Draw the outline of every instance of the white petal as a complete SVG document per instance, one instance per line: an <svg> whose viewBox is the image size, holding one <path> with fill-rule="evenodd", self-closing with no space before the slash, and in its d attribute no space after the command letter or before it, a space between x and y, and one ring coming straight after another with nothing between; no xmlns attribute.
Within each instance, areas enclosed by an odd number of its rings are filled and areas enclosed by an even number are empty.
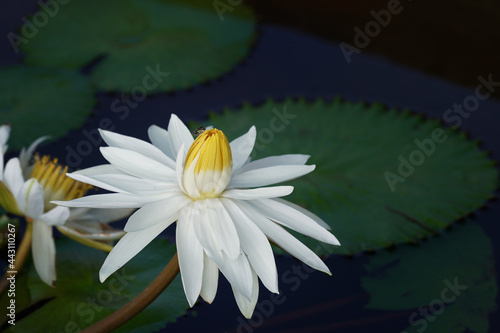
<svg viewBox="0 0 500 333"><path fill-rule="evenodd" d="M172 196L168 198L152 203L147 204L138 210L129 218L127 223L124 228L125 231L130 232L134 232L150 228L154 225L166 221L175 221L178 217L181 210L187 205L193 201L184 195L184 193L172 192Z"/></svg>
<svg viewBox="0 0 500 333"><path fill-rule="evenodd" d="M331 227L324 221L316 215L308 210L298 205L283 199L279 198L274 198L276 199L271 199L273 200L280 203L288 206L298 211L307 216L324 228L331 231Z"/></svg>
<svg viewBox="0 0 500 333"><path fill-rule="evenodd" d="M134 209L129 208L117 209L99 209L77 208L72 208L70 211L71 214L69 219L72 220L82 219L86 220L90 219L94 220L99 223L103 223L105 224L123 219L131 215ZM85 214L76 215L73 211L79 209L83 209Z"/></svg>
<svg viewBox="0 0 500 333"><path fill-rule="evenodd" d="M311 267L317 270L319 270L331 275L330 271L324 263L315 253L294 237L287 231L285 229L262 215L245 202L239 202L238 205L242 210L268 237L287 252Z"/></svg>
<svg viewBox="0 0 500 333"><path fill-rule="evenodd" d="M236 290L233 286L232 288L235 299L237 303L238 307L243 315L248 319L252 317L258 298L259 290L258 279L255 273L252 270L252 291L250 299L248 299Z"/></svg>
<svg viewBox="0 0 500 333"><path fill-rule="evenodd" d="M20 164L19 158L11 158L7 163L5 167L4 176L4 182L7 187L14 195L18 193L21 189L25 181L23 177L22 170Z"/></svg>
<svg viewBox="0 0 500 333"><path fill-rule="evenodd" d="M233 161L233 173L243 166L243 165L247 160L254 147L256 136L256 130L255 126L252 126L247 133L239 137L231 142L230 144Z"/></svg>
<svg viewBox="0 0 500 333"><path fill-rule="evenodd" d="M238 234L233 221L219 199L207 199L209 210L208 216L210 220L210 224L222 251L231 259L237 258L241 254L241 249Z"/></svg>
<svg viewBox="0 0 500 333"><path fill-rule="evenodd" d="M194 141L193 137L191 133L184 123L174 114L172 114L168 125L168 133L170 140L172 151L175 156L178 152L183 143L186 147L190 147Z"/></svg>
<svg viewBox="0 0 500 333"><path fill-rule="evenodd" d="M176 158L176 174L178 186L182 189L183 192L187 194L183 184L182 176L183 174L183 163L184 159L183 158L184 154L185 146L186 145L182 144L179 150L178 154Z"/></svg>
<svg viewBox="0 0 500 333"><path fill-rule="evenodd" d="M192 215L188 209L180 216L176 230L176 243L183 286L189 305L192 307L195 303L201 291L202 283L204 255L202 247L195 236L192 218Z"/></svg>
<svg viewBox="0 0 500 333"><path fill-rule="evenodd" d="M0 181L3 182L4 178L4 153L1 149L1 145L0 148Z"/></svg>
<svg viewBox="0 0 500 333"><path fill-rule="evenodd" d="M39 219L48 225L52 226L57 225L62 225L66 222L70 215L70 211L68 207L57 206L40 216Z"/></svg>
<svg viewBox="0 0 500 333"><path fill-rule="evenodd" d="M174 170L155 160L149 158L139 153L120 148L110 147L101 147L100 149L103 156L114 166L124 172L137 177L157 181L161 181L166 182L176 180L176 175Z"/></svg>
<svg viewBox="0 0 500 333"><path fill-rule="evenodd" d="M240 187L257 187L269 185L286 181L291 180L309 173L315 169L315 165L286 165L284 166L275 166L251 170L234 175L233 176L228 186L229 188Z"/></svg>
<svg viewBox="0 0 500 333"><path fill-rule="evenodd" d="M39 220L34 219L33 224L32 253L36 271L42 280L49 285L53 286L56 279L55 260L56 251L52 233L52 227Z"/></svg>
<svg viewBox="0 0 500 333"><path fill-rule="evenodd" d="M68 221L65 225L57 227L60 232L70 237L69 235L72 235L78 238L84 238L94 240L103 241L107 241L116 240L122 237L126 233L122 230L110 228L108 229L103 229L101 224L97 223L87 223L79 221Z"/></svg>
<svg viewBox="0 0 500 333"><path fill-rule="evenodd" d="M231 189L227 190L222 193L222 197L240 200L249 200L269 198L274 198L288 195L293 192L293 186L277 186L273 187L268 187L253 189Z"/></svg>
<svg viewBox="0 0 500 333"><path fill-rule="evenodd" d="M128 194L117 193L105 194L91 195L68 201L51 201L55 204L66 207L80 207L103 208L138 208L148 203L161 200L167 195L170 195L168 191L165 195L160 195L140 196Z"/></svg>
<svg viewBox="0 0 500 333"><path fill-rule="evenodd" d="M202 287L200 292L200 296L208 303L212 303L216 295L217 290L218 286L218 282L219 270L216 264L205 254L204 255L203 270Z"/></svg>
<svg viewBox="0 0 500 333"><path fill-rule="evenodd" d="M11 126L6 124L5 124L1 126L0 127L0 149L2 149L4 154L5 152L5 150L3 150L3 148L6 144L8 140L10 134Z"/></svg>
<svg viewBox="0 0 500 333"><path fill-rule="evenodd" d="M6 144L8 140L10 133L11 128L10 125L4 125L0 126L0 181L3 181L4 167L4 154L5 154L7 150L7 146Z"/></svg>
<svg viewBox="0 0 500 333"><path fill-rule="evenodd" d="M207 205L204 200L199 200L194 202L190 207L194 224L195 235L208 256L216 263L218 267L222 267L224 258L221 247L214 233L211 223L211 218L209 217Z"/></svg>
<svg viewBox="0 0 500 333"><path fill-rule="evenodd" d="M194 170L200 157L199 153L194 159L189 166L189 168L183 172L183 180L182 178L183 189L188 196L196 198L200 197L200 192L197 186L196 181L195 174Z"/></svg>
<svg viewBox="0 0 500 333"><path fill-rule="evenodd" d="M155 125L151 125L148 130L148 135L152 143L157 147L166 155L173 160L176 158L176 157L172 150L171 145L170 138L168 134L167 130Z"/></svg>
<svg viewBox="0 0 500 333"><path fill-rule="evenodd" d="M83 218L84 220L86 216L87 216L89 211L93 209L89 208L84 208L78 207L80 208L70 208L70 215L68 219L68 221L75 220Z"/></svg>
<svg viewBox="0 0 500 333"><path fill-rule="evenodd" d="M102 164L104 165L100 165L80 170L77 171L66 175L72 175L77 174L86 176L90 176L108 174L121 174L125 175L126 173L118 169L112 165L110 164Z"/></svg>
<svg viewBox="0 0 500 333"><path fill-rule="evenodd" d="M32 178L24 183L20 191L16 195L16 201L18 205L20 211L25 215L31 218L37 218L43 214L44 206L44 193L42 188L36 179Z"/></svg>
<svg viewBox="0 0 500 333"><path fill-rule="evenodd" d="M253 279L252 270L249 264L246 256L242 253L237 259L231 260L225 256L224 261L224 265L219 267L220 270L233 287L235 289L243 295L243 296L249 300L252 298L253 283Z"/></svg>
<svg viewBox="0 0 500 333"><path fill-rule="evenodd" d="M125 174L105 174L89 176L85 176L80 174L72 173L73 174L66 174L71 178L81 182L86 183L113 192L133 194L155 193L162 192L169 189L174 190L178 188L176 183L153 181L132 176Z"/></svg>
<svg viewBox="0 0 500 333"><path fill-rule="evenodd" d="M241 251L240 247L239 238L233 222L218 199L206 199L197 201L194 206L196 216L201 216L194 219L195 227L195 232L200 242L210 258L215 261L218 265L222 264L223 253L231 259L235 259L239 256Z"/></svg>
<svg viewBox="0 0 500 333"><path fill-rule="evenodd" d="M112 132L99 129L99 131L104 140L109 146L114 147L121 148L133 151L141 154L165 165L172 169L176 168L173 159L164 154L159 148L145 141L132 137Z"/></svg>
<svg viewBox="0 0 500 333"><path fill-rule="evenodd" d="M19 157L21 169L23 170L23 176L26 180L27 179L29 178L33 167L29 167L29 164L34 152L40 143L48 139L50 137L48 136L43 136L34 141L28 148L29 149L22 148Z"/></svg>
<svg viewBox="0 0 500 333"><path fill-rule="evenodd" d="M278 293L278 276L273 252L268 240L264 233L245 215L237 205L237 203L227 199L221 199L223 203L235 224L238 234L240 238L241 246L247 256L252 268L260 278L267 289L274 293Z"/></svg>
<svg viewBox="0 0 500 333"><path fill-rule="evenodd" d="M248 203L251 205L259 212L263 215L287 227L305 235L329 244L341 245L334 235L320 225L309 217L289 206L273 200L265 199L263 200L254 200Z"/></svg>
<svg viewBox="0 0 500 333"><path fill-rule="evenodd" d="M167 222L157 224L150 228L136 232L131 232L123 236L108 255L99 272L100 281L103 282L113 273L124 265L146 246L172 223Z"/></svg>
<svg viewBox="0 0 500 333"><path fill-rule="evenodd" d="M253 161L249 162L242 166L239 172L249 171L254 169L258 169L268 167L283 165L304 165L310 157L309 155L295 154L284 154L286 155L272 156Z"/></svg>

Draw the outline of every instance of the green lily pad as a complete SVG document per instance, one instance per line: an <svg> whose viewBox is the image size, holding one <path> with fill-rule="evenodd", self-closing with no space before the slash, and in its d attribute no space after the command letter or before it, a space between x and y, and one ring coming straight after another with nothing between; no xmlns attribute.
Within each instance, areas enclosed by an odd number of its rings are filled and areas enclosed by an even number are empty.
<svg viewBox="0 0 500 333"><path fill-rule="evenodd" d="M75 0L64 5L56 16L31 39L21 47L26 54L26 61L31 64L79 69L100 58L91 73L91 77L98 88L109 91L126 91L141 100L146 93L183 89L219 76L227 72L247 55L255 37L255 26L253 13L243 4L226 14L222 23L211 2L200 0L178 1L140 0L113 0L107 1L91 0L87 1Z"/></svg>
<svg viewBox="0 0 500 333"><path fill-rule="evenodd" d="M495 299L498 292L491 241L478 225L470 223L458 225L447 235L437 238L419 246L406 246L391 253L384 253L370 258L369 264L365 266L369 275L361 279L362 286L370 293L371 297L367 307L375 309L392 310L415 309L409 316L409 327L404 330L408 333L419 332L437 333L446 332L464 332L487 333L489 328L488 315L496 309Z"/></svg>
<svg viewBox="0 0 500 333"><path fill-rule="evenodd" d="M0 122L5 123L11 123L12 129L8 143L10 149L19 149L30 144L38 138L47 135L53 138L65 135L69 130L76 129L82 126L91 112L95 103L94 92L90 82L87 78L77 73L51 69L38 68L23 66L0 68Z"/></svg>
<svg viewBox="0 0 500 333"><path fill-rule="evenodd" d="M101 251L83 247L77 243L64 239L56 243L57 253L57 271L58 275L55 288L50 287L41 281L32 266L28 276L29 294L31 298L31 305L37 304L43 304L40 308L21 319L16 321L16 325L9 327L8 332L30 332L35 328L41 332L77 331L87 327L119 309L148 286L167 264L175 252L175 245L159 239L155 240L142 251L125 266L114 274L103 283L98 281L98 272L107 254ZM143 311L118 329L115 332L151 332L163 328L170 322L174 322L180 316L184 315L189 307L186 300L179 275L159 297Z"/></svg>
<svg viewBox="0 0 500 333"><path fill-rule="evenodd" d="M331 102L288 99L282 102L269 101L259 106L243 105L240 110L226 110L222 115L212 114L207 122L224 131L230 140L246 132L251 125L257 126L257 138L252 158L293 153L312 155L308 163L317 165L315 172L290 182L296 189L287 199L301 205L323 218L343 245L338 247L324 245L306 237L296 234L299 239L320 254L338 253L348 254L382 248L399 243L415 242L446 227L485 204L497 187L498 175L493 161L489 159L486 152L479 150L477 141L468 141L465 134L445 127L436 120L428 120L407 111L401 112L395 109L388 110L381 104L350 103L338 99ZM402 158L413 169L412 173L400 166ZM401 181L395 183L386 179L389 172Z"/></svg>

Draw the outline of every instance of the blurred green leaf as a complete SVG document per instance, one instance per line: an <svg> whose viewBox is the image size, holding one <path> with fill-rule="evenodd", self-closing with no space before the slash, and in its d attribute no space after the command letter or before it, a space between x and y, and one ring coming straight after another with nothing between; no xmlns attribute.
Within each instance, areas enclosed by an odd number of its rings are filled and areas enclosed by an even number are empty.
<svg viewBox="0 0 500 333"><path fill-rule="evenodd" d="M222 115L212 114L209 123L224 131L230 140L246 132L251 125L255 125L258 131L253 158L292 153L311 154L309 163L317 166L315 171L290 183L295 186L295 191L287 199L303 206L323 218L330 225L343 246L337 247L324 245L304 236L296 234L299 239L321 254L337 253L348 254L385 247L398 243L415 242L446 227L485 204L497 187L498 175L493 161L488 158L486 152L479 150L477 142L467 140L465 134L446 128L439 122L393 109L388 110L381 104L370 105L346 102L339 99L332 102L288 99L282 102L269 101L259 106L243 105L240 110L227 110ZM414 167L413 173L394 185L393 192L385 178L386 171L397 174L401 156L407 160L414 151L420 151L424 160L421 165ZM425 142L431 141L433 130L442 128L447 139L441 143L434 143L433 153L425 155L414 141ZM430 152L431 143L426 149Z"/></svg>
<svg viewBox="0 0 500 333"><path fill-rule="evenodd" d="M8 244L8 234L11 233L9 225L14 226L16 232L18 229L19 224L19 220L15 218L10 218L5 214L0 216L0 248L2 248ZM1 212L0 213L0 214L4 213L4 209L0 207ZM15 233L17 238L19 234Z"/></svg>
<svg viewBox="0 0 500 333"><path fill-rule="evenodd" d="M367 307L376 309L391 310L416 309L409 317L409 326L405 331L409 333L424 331L430 333L453 332L464 332L487 333L489 328L488 315L496 309L495 299L498 292L491 241L478 225L469 222L464 225L457 225L445 235L432 239L419 246L406 246L391 253L385 252L370 258L370 263L365 266L369 275L361 279L362 286L370 293L371 299Z"/></svg>
<svg viewBox="0 0 500 333"><path fill-rule="evenodd" d="M226 13L222 22L210 1L199 0L179 1L143 0L111 0L107 1L91 0L74 0L61 7L60 11L23 48L26 53L26 61L31 64L76 69L80 69L96 60L100 59L92 70L91 77L99 89L110 91L126 91L137 95L138 99L143 98L141 94L185 88L207 81L227 72L247 55L255 37L255 26L253 14L245 5L240 5L231 12Z"/></svg>
<svg viewBox="0 0 500 333"><path fill-rule="evenodd" d="M107 254L93 249L87 248L75 242L65 239L56 242L57 254L57 275L56 287L52 288L41 281L35 270L31 267L28 279L29 293L31 297L31 304L46 301L41 307L24 318L16 321L16 325L9 327L8 332L29 332L34 330L46 332L77 331L89 326L120 308L132 299L151 283L166 265L175 253L175 245L163 240L155 240L121 269L107 279L103 284L98 281L98 272ZM147 309L119 328L115 332L151 332L166 326L168 322L174 322L179 316L184 315L189 307L186 300L179 275L171 284Z"/></svg>
<svg viewBox="0 0 500 333"><path fill-rule="evenodd" d="M91 112L95 101L93 89L89 80L85 77L77 73L51 69L38 68L23 66L0 68L0 123L11 123L12 129L8 144L11 149L19 149L30 144L36 139L42 136L49 135L53 138L62 136L70 130L81 127Z"/></svg>

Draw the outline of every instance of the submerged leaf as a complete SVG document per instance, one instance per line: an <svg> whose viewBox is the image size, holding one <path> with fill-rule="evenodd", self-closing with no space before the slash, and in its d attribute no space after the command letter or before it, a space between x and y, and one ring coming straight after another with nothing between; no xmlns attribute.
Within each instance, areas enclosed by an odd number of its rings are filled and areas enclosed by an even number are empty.
<svg viewBox="0 0 500 333"><path fill-rule="evenodd" d="M30 144L38 138L47 135L53 138L62 136L72 129L79 128L85 121L90 113L95 102L94 92L89 80L81 74L51 69L38 68L23 66L12 67L0 69L0 123L11 123L12 129L8 143L10 149L19 149Z"/></svg>
<svg viewBox="0 0 500 333"><path fill-rule="evenodd" d="M489 328L488 315L496 309L495 299L498 292L491 241L478 225L470 223L458 225L447 234L430 240L419 246L406 246L391 253L383 253L370 258L370 262L366 267L369 275L361 280L362 286L372 295L367 307L375 309L392 310L416 309L409 317L409 327L404 330L408 333L425 331L430 333L451 332L464 332L487 333Z"/></svg>
<svg viewBox="0 0 500 333"><path fill-rule="evenodd" d="M304 236L294 233L298 238L320 254L339 253L348 254L385 247L398 243L414 242L436 232L469 214L493 197L493 191L497 188L498 175L493 162L487 157L487 153L479 150L477 142L467 140L464 134L442 126L440 122L393 109L388 110L381 104L368 105L337 100L330 102L319 100L312 102L288 99L282 102L269 101L259 106L244 105L240 110L227 111L220 115L213 114L210 118L210 124L224 131L230 140L246 132L251 125L255 125L258 131L253 158L292 153L312 155L307 164L316 164L316 170L310 174L290 182L296 189L287 199L301 205L323 218L330 226L343 246L337 247L324 245ZM393 183L392 178L387 179L388 171L400 177L400 182Z"/></svg>
<svg viewBox="0 0 500 333"><path fill-rule="evenodd" d="M60 11L23 49L26 53L26 61L31 64L78 69L92 63L91 77L99 89L130 92L135 99L140 100L147 94L155 92L186 88L214 78L228 71L246 56L255 37L255 25L252 12L244 4L226 14L222 23L211 2L200 0L178 1L145 0L110 0L106 1L92 0L73 0L62 7Z"/></svg>
<svg viewBox="0 0 500 333"><path fill-rule="evenodd" d="M175 252L175 245L169 243L164 240L155 240L143 250L124 267L108 278L103 284L98 281L98 272L107 254L103 252L84 247L77 243L64 239L56 243L57 253L57 275L56 288L51 288L41 281L34 269L30 269L28 280L29 292L31 296L31 305L46 301L41 307L24 318L16 320L16 325L9 328L8 332L29 332L35 330L45 332L78 331L102 319L123 306L148 286L166 265ZM118 332L151 332L164 327L168 322L175 322L178 317L184 315L189 307L186 300L179 275L162 294L145 310L115 331Z"/></svg>

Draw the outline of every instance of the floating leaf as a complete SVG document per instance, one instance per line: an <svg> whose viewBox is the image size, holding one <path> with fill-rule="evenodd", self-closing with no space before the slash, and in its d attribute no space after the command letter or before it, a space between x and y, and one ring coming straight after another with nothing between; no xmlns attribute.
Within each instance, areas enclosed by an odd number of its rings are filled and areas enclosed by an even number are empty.
<svg viewBox="0 0 500 333"><path fill-rule="evenodd" d="M382 105L344 102L339 99L328 103L324 101L308 102L302 99L295 101L289 99L282 102L269 101L259 106L244 105L239 111L227 111L220 115L212 114L209 123L225 131L230 140L246 132L251 125L256 125L258 131L253 158L292 153L299 153L311 155L309 163L318 166L314 172L291 182L296 188L287 199L302 205L324 219L341 242L341 247L327 246L300 235L296 236L321 254L334 252L348 254L385 247L397 243L414 242L436 232L472 212L492 197L497 185L497 171L485 152L479 150L477 142L468 141L465 135L448 128L443 128L440 122L393 109L388 110ZM400 157L409 163L418 162L411 172L399 174ZM386 179L387 171L400 177L401 181L391 185ZM425 144L424 151L418 147Z"/></svg>
<svg viewBox="0 0 500 333"><path fill-rule="evenodd" d="M478 225L469 222L464 225L458 225L446 235L433 239L419 246L406 246L391 253L382 253L370 258L370 263L366 265L369 275L361 280L363 287L372 295L367 307L376 309L391 310L416 309L409 317L409 327L405 329L407 333L420 332L436 333L447 332L464 332L487 333L489 328L488 315L496 309L495 301L498 289L497 287L491 241Z"/></svg>
<svg viewBox="0 0 500 333"><path fill-rule="evenodd" d="M226 14L222 23L211 2L200 0L178 1L140 0L111 0L107 1L89 0L74 0L62 6L58 14L24 46L27 62L33 64L78 69L98 60L91 73L92 79L100 89L126 91L139 98L143 98L144 93L182 89L201 83L227 72L247 55L255 37L255 27L253 14L244 4Z"/></svg>
<svg viewBox="0 0 500 333"><path fill-rule="evenodd" d="M103 252L88 248L84 248L79 244L66 239L56 242L57 254L57 276L56 288L51 288L42 282L32 267L28 277L29 293L31 297L31 304L46 302L41 307L24 318L16 321L16 325L9 328L8 332L29 332L36 328L40 332L78 331L105 317L120 308L147 287L167 264L175 252L175 245L171 244L164 240L155 240L142 251L125 266L110 277L103 284L98 281L98 272L106 256ZM169 322L173 322L180 316L184 314L189 307L186 300L179 275L170 285L147 309L119 328L115 332L150 332L163 328Z"/></svg>
<svg viewBox="0 0 500 333"><path fill-rule="evenodd" d="M41 136L49 135L53 138L66 134L69 130L81 127L91 112L95 101L91 84L87 78L77 73L57 70L22 66L13 67L0 69L0 122L12 124L12 129L8 144L10 148L17 149L28 145Z"/></svg>

